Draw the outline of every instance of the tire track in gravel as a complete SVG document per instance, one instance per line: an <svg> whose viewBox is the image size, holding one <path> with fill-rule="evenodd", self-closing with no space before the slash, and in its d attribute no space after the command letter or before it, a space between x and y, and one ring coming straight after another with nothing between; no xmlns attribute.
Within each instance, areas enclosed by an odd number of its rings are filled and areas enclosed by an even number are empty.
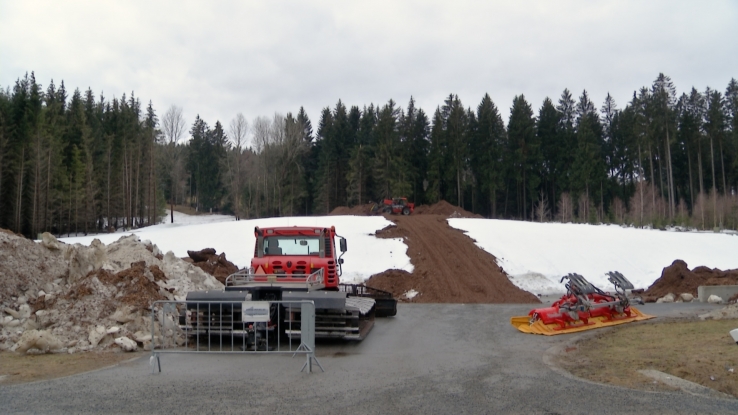
<svg viewBox="0 0 738 415"><path fill-rule="evenodd" d="M445 216L439 215L422 214L406 216L386 216L396 224L377 232L377 237L392 238L403 238L408 248L407 253L414 267L413 273L397 270L389 270L373 276L367 281L367 285L392 292L397 298L412 288L420 293L411 302L434 303L533 303L540 302L535 295L517 288L509 279L506 273L497 265L495 257L478 247L473 240L461 231L450 227Z"/></svg>

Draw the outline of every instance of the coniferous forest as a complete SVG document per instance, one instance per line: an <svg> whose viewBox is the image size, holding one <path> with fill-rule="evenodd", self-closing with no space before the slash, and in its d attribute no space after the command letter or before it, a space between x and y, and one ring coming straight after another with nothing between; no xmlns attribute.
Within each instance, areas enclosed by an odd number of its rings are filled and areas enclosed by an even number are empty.
<svg viewBox="0 0 738 415"><path fill-rule="evenodd" d="M564 90L558 97L531 104L521 93L510 103L495 103L487 93L478 102L464 103L453 93L429 112L417 107L411 96L405 108L394 101L350 107L341 101L323 109L315 125L302 108L293 113L256 117L250 122L240 113L226 124L196 118L190 126L175 105L159 113L150 102L144 106L134 93L110 99L91 90L68 92L63 82L42 87L31 72L0 92L0 226L33 238L45 230L56 234L82 234L145 226L162 220L167 204L188 205L200 211L231 213L240 218L326 214L338 206L351 206L403 195L417 204L431 204L442 199L487 217L524 220L623 224L635 226L684 226L702 229L738 229L738 81L732 78L724 89L690 90L679 95L669 77L660 73L651 85L634 90L631 99L620 107L609 94L603 98Z"/></svg>

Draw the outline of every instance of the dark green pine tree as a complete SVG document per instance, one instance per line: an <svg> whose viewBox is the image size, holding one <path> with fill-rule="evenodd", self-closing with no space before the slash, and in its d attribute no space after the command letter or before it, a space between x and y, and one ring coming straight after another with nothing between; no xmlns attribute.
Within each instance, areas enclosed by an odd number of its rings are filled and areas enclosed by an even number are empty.
<svg viewBox="0 0 738 415"><path fill-rule="evenodd" d="M541 180L544 187L548 205L552 207L551 213L555 213L554 207L558 201L562 188L559 178L563 175L563 168L565 164L565 159L570 150L566 148L565 134L559 130L562 126L561 119L562 114L557 110L549 98L545 98L543 103L540 109L536 124L536 134L541 146Z"/></svg>
<svg viewBox="0 0 738 415"><path fill-rule="evenodd" d="M413 182L413 187L411 195L414 202L418 204L427 203L427 199L425 194L428 184L427 175L428 165L430 124L427 116L422 109L418 109L412 121L411 128L408 137L408 141L407 160L410 167L410 172Z"/></svg>
<svg viewBox="0 0 738 415"><path fill-rule="evenodd" d="M408 194L411 187L406 163L402 156L402 152L398 122L400 110L392 99L380 110L374 132L375 142L374 146L373 175L376 188L374 194L381 198L390 198Z"/></svg>
<svg viewBox="0 0 738 415"><path fill-rule="evenodd" d="M496 106L488 94L485 94L477 108L476 119L476 127L471 140L470 167L475 176L477 185L482 195L481 202L485 212L492 218L497 217L497 203L498 193L503 185L503 153L506 132L503 120Z"/></svg>
<svg viewBox="0 0 738 415"><path fill-rule="evenodd" d="M201 192L207 192L204 181L205 171L207 168L206 164L209 158L207 141L210 130L205 121L200 118L198 113L190 131L191 139L189 143L187 162L187 168L190 173L190 190L191 194L195 199L195 208L199 211L203 206Z"/></svg>
<svg viewBox="0 0 738 415"><path fill-rule="evenodd" d="M447 162L446 158L447 152L447 142L446 138L443 114L438 106L433 117L430 137L430 141L428 179L429 184L425 194L429 203L435 203L442 199L447 187L444 176L446 169Z"/></svg>
<svg viewBox="0 0 738 415"><path fill-rule="evenodd" d="M469 143L469 125L470 121L467 113L457 95L451 95L446 101L444 107L444 111L448 116L445 121L446 142L448 151L447 156L449 161L447 181L454 184L448 188L453 191L447 194L447 199L456 201L457 206L462 206L464 197L462 184L463 178L463 174L467 166Z"/></svg>
<svg viewBox="0 0 738 415"><path fill-rule="evenodd" d="M562 144L565 150L563 155L559 159L559 163L557 166L559 187L571 190L572 171L571 170L574 160L574 150L577 144L575 124L576 120L576 103L573 98L571 92L566 88L562 93L558 101L557 110L560 115L560 123L558 131L561 137L558 142Z"/></svg>
<svg viewBox="0 0 738 415"><path fill-rule="evenodd" d="M725 97L725 104L728 120L730 139L726 140L726 144L730 146L732 157L732 163L729 164L731 173L729 180L734 191L738 192L738 81L733 77L726 88Z"/></svg>
<svg viewBox="0 0 738 415"><path fill-rule="evenodd" d="M336 147L334 143L332 130L333 128L333 116L329 108L327 107L322 110L317 132L317 137L314 148L314 153L318 161L313 189L317 192L314 199L315 203L314 211L317 213L326 214L330 212L332 208L331 201L332 179L335 175L334 166Z"/></svg>
<svg viewBox="0 0 738 415"><path fill-rule="evenodd" d="M298 124L303 126L303 140L307 149L301 155L301 160L300 165L303 170L303 181L305 185L305 191L296 205L300 206L300 211L307 215L311 213L314 202L314 196L317 191L316 187L317 183L316 177L318 166L318 156L314 139L312 124L308 116L303 107L300 107L296 117Z"/></svg>
<svg viewBox="0 0 738 415"><path fill-rule="evenodd" d="M595 199L599 199L603 196L600 191L606 178L605 164L602 153L602 126L598 115L592 102L585 90L577 103L577 145L575 150L574 163L572 167L572 189L578 194L584 193L585 197L579 211L580 220L587 221L596 221L595 212L591 211L590 207Z"/></svg>
<svg viewBox="0 0 738 415"><path fill-rule="evenodd" d="M533 201L537 199L538 188L540 183L541 159L540 143L536 135L535 121L530 104L526 101L524 95L514 97L508 128L508 143L510 154L509 173L517 185L517 193L516 204L518 217L525 220L529 217L529 209L532 209Z"/></svg>

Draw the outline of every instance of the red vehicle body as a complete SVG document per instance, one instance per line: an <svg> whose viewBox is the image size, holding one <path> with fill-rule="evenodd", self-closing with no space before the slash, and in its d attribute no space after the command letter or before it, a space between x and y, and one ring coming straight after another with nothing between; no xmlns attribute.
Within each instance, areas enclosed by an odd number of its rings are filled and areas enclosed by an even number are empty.
<svg viewBox="0 0 738 415"><path fill-rule="evenodd" d="M406 197L399 197L401 198L385 199L383 200L382 204L379 208L380 211L384 213L388 213L408 215L414 212L414 203L408 202Z"/></svg>
<svg viewBox="0 0 738 415"><path fill-rule="evenodd" d="M360 284L340 284L343 260L341 256L347 251L346 239L337 235L334 227L284 227L254 228L256 242L250 268L230 275L226 280L224 289L188 293L190 315L195 309L199 316L197 321L209 328L217 325L219 330L247 331L252 338L246 342L258 343L253 330L244 326L241 310L246 301L272 302L313 300L315 307L315 337L362 340L373 326L375 317L395 316L397 309L397 301L390 293ZM270 325L284 318L291 321L291 336L300 334L300 312L284 305L270 304ZM212 307L218 311L204 317L196 301L212 303L225 302Z"/></svg>
<svg viewBox="0 0 738 415"><path fill-rule="evenodd" d="M251 262L251 269L257 280L267 281L267 274L271 274L277 283L305 282L309 275L323 269L323 284L327 290L338 290L343 259L336 257L335 233L335 227L326 228L316 227L294 227L255 228L256 242L254 256ZM339 236L340 240L341 256L346 250L346 239ZM257 276L265 273L264 277Z"/></svg>

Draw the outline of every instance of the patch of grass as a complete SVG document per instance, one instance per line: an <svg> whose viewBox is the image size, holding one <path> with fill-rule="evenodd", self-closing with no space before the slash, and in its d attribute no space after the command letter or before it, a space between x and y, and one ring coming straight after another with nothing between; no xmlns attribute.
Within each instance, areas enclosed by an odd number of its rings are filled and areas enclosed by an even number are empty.
<svg viewBox="0 0 738 415"><path fill-rule="evenodd" d="M599 332L578 342L574 347L570 347L557 359L560 366L577 376L594 381L647 390L664 390L670 388L638 373L642 369L655 369L711 388L738 397L738 347L728 332L738 326L738 319L725 320L691 321L671 321L623 325Z"/></svg>
<svg viewBox="0 0 738 415"><path fill-rule="evenodd" d="M35 354L27 355L10 352L0 352L0 386L53 379L85 372L106 367L141 356L147 352L120 353L102 352L94 352L70 354L65 353L51 354Z"/></svg>

